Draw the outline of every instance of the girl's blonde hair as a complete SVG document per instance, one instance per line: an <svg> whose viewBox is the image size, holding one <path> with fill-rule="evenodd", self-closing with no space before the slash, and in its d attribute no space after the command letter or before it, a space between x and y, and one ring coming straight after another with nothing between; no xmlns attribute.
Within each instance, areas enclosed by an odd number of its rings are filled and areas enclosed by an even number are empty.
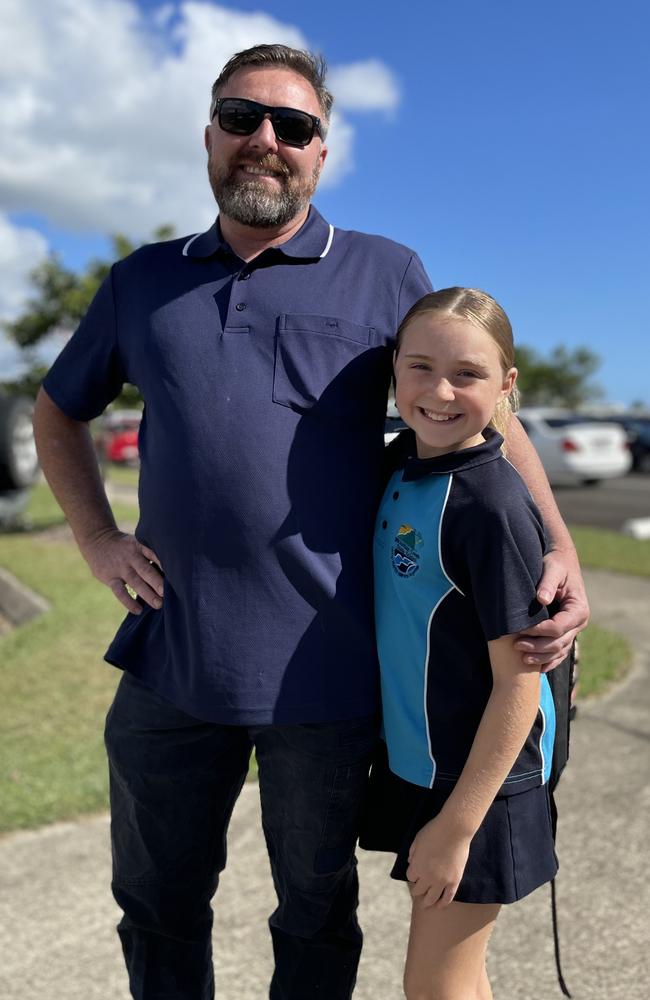
<svg viewBox="0 0 650 1000"><path fill-rule="evenodd" d="M484 330L496 345L499 352L502 369L505 375L514 365L514 344L511 324L503 308L486 292L475 288L451 287L425 295L414 304L401 322L397 332L395 354L399 353L405 330L414 319L423 314L435 314L446 317L463 319ZM498 403L490 423L498 432L505 436L511 413L517 411L519 403L518 389L514 385L510 394Z"/></svg>

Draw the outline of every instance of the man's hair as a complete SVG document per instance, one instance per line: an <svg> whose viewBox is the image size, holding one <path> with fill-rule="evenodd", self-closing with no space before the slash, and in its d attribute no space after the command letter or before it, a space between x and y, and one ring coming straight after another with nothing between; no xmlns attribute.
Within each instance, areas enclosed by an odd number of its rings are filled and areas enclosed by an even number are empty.
<svg viewBox="0 0 650 1000"><path fill-rule="evenodd" d="M333 102L333 96L324 84L328 66L323 56L279 44L260 44L237 53L228 60L212 87L212 106L221 89L235 72L244 67L281 67L286 68L302 76L310 83L316 94L320 106L324 129L329 124L330 114Z"/></svg>

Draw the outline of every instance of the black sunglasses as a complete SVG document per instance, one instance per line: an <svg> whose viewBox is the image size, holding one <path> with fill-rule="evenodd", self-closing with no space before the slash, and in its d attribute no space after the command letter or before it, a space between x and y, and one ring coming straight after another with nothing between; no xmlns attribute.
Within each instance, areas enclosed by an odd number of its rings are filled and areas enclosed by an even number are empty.
<svg viewBox="0 0 650 1000"><path fill-rule="evenodd" d="M311 141L315 133L324 139L323 129L321 119L306 112L292 108L267 106L251 100L240 98L217 98L213 103L211 111L211 121L218 113L218 121L221 128L228 133L247 136L253 134L268 114L277 139L286 144L296 147L306 147Z"/></svg>

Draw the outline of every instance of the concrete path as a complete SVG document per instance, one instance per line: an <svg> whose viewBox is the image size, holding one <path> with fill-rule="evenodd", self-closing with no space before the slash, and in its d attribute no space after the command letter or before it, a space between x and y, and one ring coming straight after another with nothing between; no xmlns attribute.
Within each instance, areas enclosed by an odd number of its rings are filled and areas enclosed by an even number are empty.
<svg viewBox="0 0 650 1000"><path fill-rule="evenodd" d="M625 684L599 700L582 705L573 731L572 760L558 792L561 815L558 847L562 869L557 883L565 976L576 1000L646 1000L650 995L649 947L650 893L647 871L649 860L650 764L650 581L589 572L587 580L595 621L627 634L636 649L635 667ZM130 1000L114 926L119 916L108 889L110 864L107 817L102 816L4 837L0 842L0 996L5 1000ZM231 826L229 867L221 883L214 937L219 1000L264 1000L271 969L271 951L265 920L275 904L261 835L256 785L245 786ZM553 1000L560 997L554 973L549 892L544 888L514 907L504 908L492 943L490 964L495 1000ZM367 938L354 1000L399 1000L409 905L404 887L388 879L389 858L361 852L362 920Z"/></svg>

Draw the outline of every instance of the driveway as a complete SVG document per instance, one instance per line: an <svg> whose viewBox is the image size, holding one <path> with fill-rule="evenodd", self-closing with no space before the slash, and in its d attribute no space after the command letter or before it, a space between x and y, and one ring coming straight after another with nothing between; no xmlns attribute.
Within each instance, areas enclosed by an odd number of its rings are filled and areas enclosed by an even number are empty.
<svg viewBox="0 0 650 1000"><path fill-rule="evenodd" d="M559 790L560 826L558 848L562 870L558 882L560 928L565 976L576 1000L645 1000L649 996L648 931L650 892L647 875L650 787L650 581L590 571L586 575L595 621L625 633L635 647L635 665L628 679L607 696L581 705L573 731L572 758ZM101 816L8 836L0 840L0 995L5 1000L126 1000L129 996L114 927L119 915L108 890L110 866L107 817ZM265 921L275 902L263 846L256 785L245 786L231 825L229 865L220 887L214 938L219 1000L262 1000L267 994L272 955ZM560 997L554 974L549 892L544 888L516 906L504 909L491 948L490 966L495 1000L553 1000ZM367 937L354 1000L398 1000L402 996L400 967L405 944L409 905L404 886L388 880L389 857L361 852L362 921Z"/></svg>

